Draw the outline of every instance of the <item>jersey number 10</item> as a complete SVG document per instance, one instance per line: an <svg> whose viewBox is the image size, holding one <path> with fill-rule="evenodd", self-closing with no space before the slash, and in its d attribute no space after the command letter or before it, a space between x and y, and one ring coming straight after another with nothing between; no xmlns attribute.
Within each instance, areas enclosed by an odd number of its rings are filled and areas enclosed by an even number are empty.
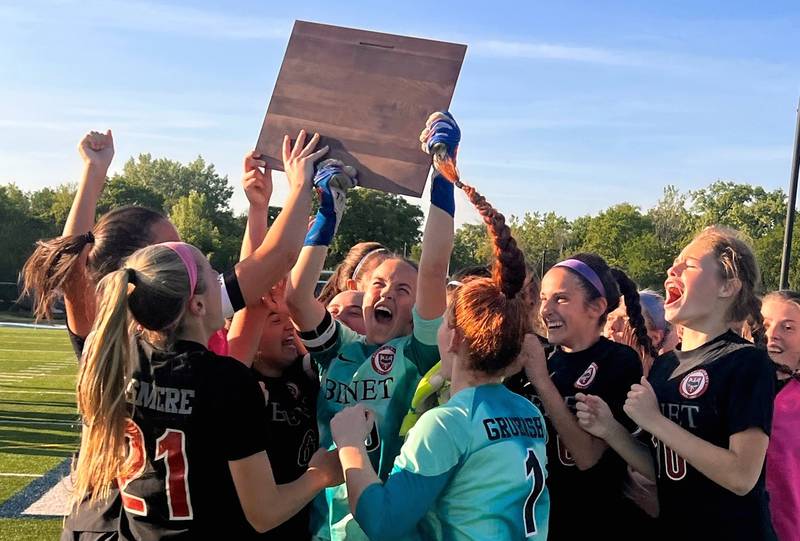
<svg viewBox="0 0 800 541"><path fill-rule="evenodd" d="M185 432L174 429L167 429L156 441L156 451L155 460L165 459L166 471L166 491L170 520L192 520L193 513L188 486L188 466L185 447ZM143 432L135 422L128 420L125 434L129 447L127 463L130 467L130 473L125 476L120 476L117 481L120 487L120 494L124 508L133 515L147 516L147 503L143 498L127 493L126 489L129 483L143 474L147 463L145 442Z"/></svg>

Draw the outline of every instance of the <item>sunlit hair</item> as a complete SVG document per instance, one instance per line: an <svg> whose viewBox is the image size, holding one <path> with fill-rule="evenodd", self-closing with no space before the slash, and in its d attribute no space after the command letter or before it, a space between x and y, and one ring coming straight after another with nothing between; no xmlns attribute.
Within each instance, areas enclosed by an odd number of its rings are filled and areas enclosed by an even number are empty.
<svg viewBox="0 0 800 541"><path fill-rule="evenodd" d="M130 257L123 268L108 274L98 285L99 300L93 329L87 341L78 376L77 389L78 408L84 423L80 450L73 472L74 493L73 500L76 504L89 494L92 500L106 498L115 479L129 472L131 465L126 463L125 431L130 415L125 395L125 389L138 362L139 354L135 340L137 327L173 336L180 327L190 294L189 276L183 262L174 251L163 245L152 245L139 250ZM198 273L195 293L200 294L206 291L202 273Z"/></svg>
<svg viewBox="0 0 800 541"><path fill-rule="evenodd" d="M760 285L760 271L755 257L750 247L742 238L739 232L730 228L719 226L709 226L701 231L691 242L708 247L714 253L719 269L719 275L722 280L738 280L741 286L728 309L726 316L727 322L744 322L749 320L752 327L756 329L763 327L763 319L761 315L761 302L757 295L757 291Z"/></svg>

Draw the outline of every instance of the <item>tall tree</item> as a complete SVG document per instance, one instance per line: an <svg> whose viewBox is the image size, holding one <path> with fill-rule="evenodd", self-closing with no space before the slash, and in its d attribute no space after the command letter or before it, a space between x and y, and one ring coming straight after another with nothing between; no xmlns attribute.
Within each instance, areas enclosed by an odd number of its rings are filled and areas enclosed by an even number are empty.
<svg viewBox="0 0 800 541"><path fill-rule="evenodd" d="M486 264L490 262L492 253L491 242L485 225L465 223L455 232L454 241L454 245L450 263L450 269L451 273L466 267L481 264Z"/></svg>
<svg viewBox="0 0 800 541"><path fill-rule="evenodd" d="M331 246L326 263L331 267L341 261L352 246L358 242L375 241L382 243L391 250L401 254L410 254L413 246L420 242L423 213L419 206L410 203L400 196L375 190L359 188L351 191L348 195L347 211Z"/></svg>

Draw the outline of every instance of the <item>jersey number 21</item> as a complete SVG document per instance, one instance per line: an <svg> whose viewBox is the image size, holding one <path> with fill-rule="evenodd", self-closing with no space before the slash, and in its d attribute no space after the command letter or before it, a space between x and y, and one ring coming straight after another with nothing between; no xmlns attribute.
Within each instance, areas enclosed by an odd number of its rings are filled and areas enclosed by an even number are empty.
<svg viewBox="0 0 800 541"><path fill-rule="evenodd" d="M156 441L156 453L155 460L165 459L166 469L166 491L170 520L191 520L194 516L188 486L188 467L185 448L185 434L182 430L167 429ZM129 483L143 474L146 466L146 450L143 432L135 422L128 420L125 436L128 440L129 448L127 463L130 467L130 475L118 477L118 482L123 505L128 512L142 516L147 516L147 504L144 499L126 492Z"/></svg>

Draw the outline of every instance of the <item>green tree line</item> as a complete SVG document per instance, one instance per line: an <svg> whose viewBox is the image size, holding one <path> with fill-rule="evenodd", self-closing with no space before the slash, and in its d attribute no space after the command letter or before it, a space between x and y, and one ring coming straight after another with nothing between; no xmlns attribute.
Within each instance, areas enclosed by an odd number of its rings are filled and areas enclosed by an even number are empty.
<svg viewBox="0 0 800 541"><path fill-rule="evenodd" d="M654 208L644 210L628 203L616 204L593 216L582 216L572 220L551 212L530 212L521 217L512 216L509 220L515 238L525 253L529 265L539 274L558 261L575 253L587 251L600 254L612 265L625 270L641 287L662 290L667 270L679 252L700 229L713 224L725 225L739 230L751 244L761 266L764 291L778 289L787 195L781 190L768 191L758 186L719 180L704 188L683 193L673 186L667 186ZM452 267L456 268L491 261L491 246L483 224L466 224L456 232ZM800 257L794 256L790 265L790 286L800 287ZM794 254L800 252L800 231L796 226L793 232Z"/></svg>
<svg viewBox="0 0 800 541"><path fill-rule="evenodd" d="M143 154L127 161L120 172L108 178L97 208L98 216L113 208L125 205L142 205L169 216L184 240L196 246L208 255L213 266L221 270L229 268L237 261L246 222L246 214L236 215L230 207L230 201L234 188L229 184L227 176L222 176L201 157L187 164ZM22 266L34 249L36 240L59 236L66 221L76 190L76 183L67 183L26 193L13 183L0 185L0 236L3 248L0 252L0 281L15 281ZM352 245L360 241L375 240L400 253L410 250L420 242L423 213L420 208L401 197L373 190L359 189L350 194L347 215L330 250L328 265L334 265L341 260ZM270 224L280 211L279 207L269 207Z"/></svg>
<svg viewBox="0 0 800 541"><path fill-rule="evenodd" d="M673 186L667 186L655 207L644 210L628 203L618 203L597 214L571 220L552 212L531 212L508 219L516 239L526 254L528 263L538 275L560 259L581 251L597 252L611 264L623 269L642 287L661 289L667 268L690 238L700 229L711 224L729 225L741 231L752 244L761 266L765 291L777 288L784 226L786 195L781 189L768 191L758 186L719 180L702 189L683 193ZM121 171L108 179L98 206L98 215L120 205L143 205L168 215L184 239L207 253L216 269L227 269L236 262L247 216L235 214L229 205L234 187L200 156L188 164L144 154L128 160ZM75 191L75 185L67 183L26 193L12 183L0 186L0 238L4 239L0 256L0 281L13 281L38 239L54 237L63 229ZM345 218L330 251L327 264L333 267L355 242L377 240L398 253L418 256L423 214L420 208L401 197L373 190L359 189L351 193ZM484 225L467 223L457 230L451 265L452 269L491 261L491 246ZM793 257L789 284L800 288L800 257ZM795 228L793 246L800 251L800 232ZM281 209L270 206L270 222Z"/></svg>

